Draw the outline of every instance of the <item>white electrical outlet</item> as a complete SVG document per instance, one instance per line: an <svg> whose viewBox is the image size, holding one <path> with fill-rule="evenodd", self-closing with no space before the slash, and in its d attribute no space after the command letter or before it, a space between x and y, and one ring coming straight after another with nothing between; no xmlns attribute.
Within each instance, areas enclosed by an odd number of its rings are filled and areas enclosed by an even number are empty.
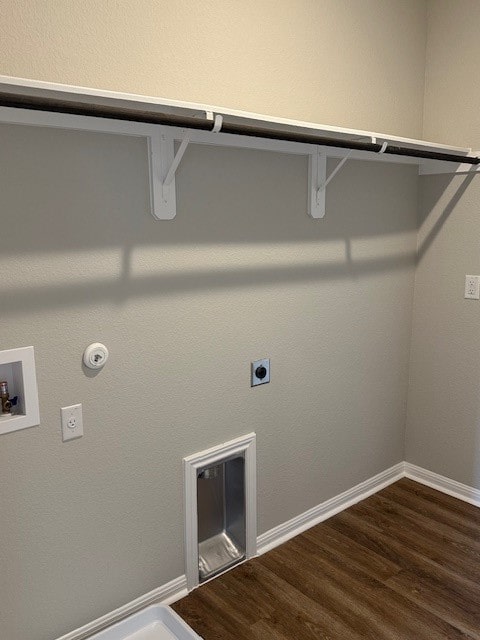
<svg viewBox="0 0 480 640"><path fill-rule="evenodd" d="M64 442L70 440L82 437L83 435L83 426L82 405L78 404L67 407L61 408L62 438Z"/></svg>
<svg viewBox="0 0 480 640"><path fill-rule="evenodd" d="M467 299L473 299L480 300L480 276L474 275L466 275L465 280L465 293L464 297Z"/></svg>

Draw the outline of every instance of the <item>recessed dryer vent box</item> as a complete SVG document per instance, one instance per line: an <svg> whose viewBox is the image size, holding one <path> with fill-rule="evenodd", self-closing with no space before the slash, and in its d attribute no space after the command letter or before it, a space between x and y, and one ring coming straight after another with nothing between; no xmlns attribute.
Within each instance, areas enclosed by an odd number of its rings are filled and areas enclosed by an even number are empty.
<svg viewBox="0 0 480 640"><path fill-rule="evenodd" d="M184 458L185 484L185 517L186 565L187 587L190 590L239 563L256 555L256 435L253 433Z"/></svg>
<svg viewBox="0 0 480 640"><path fill-rule="evenodd" d="M39 425L40 421L37 384L35 367L34 348L32 346L22 348L0 351L0 382L7 382L10 399L17 397L17 404L13 406L10 413L0 413L0 435L6 433Z"/></svg>

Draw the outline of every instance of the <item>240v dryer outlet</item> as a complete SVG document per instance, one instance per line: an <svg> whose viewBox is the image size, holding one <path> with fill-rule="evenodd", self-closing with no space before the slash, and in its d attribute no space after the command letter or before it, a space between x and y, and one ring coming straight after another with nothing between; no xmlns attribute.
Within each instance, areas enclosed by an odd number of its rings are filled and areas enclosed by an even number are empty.
<svg viewBox="0 0 480 640"><path fill-rule="evenodd" d="M252 362L251 369L251 387L255 386L265 384L270 382L270 359L263 359Z"/></svg>

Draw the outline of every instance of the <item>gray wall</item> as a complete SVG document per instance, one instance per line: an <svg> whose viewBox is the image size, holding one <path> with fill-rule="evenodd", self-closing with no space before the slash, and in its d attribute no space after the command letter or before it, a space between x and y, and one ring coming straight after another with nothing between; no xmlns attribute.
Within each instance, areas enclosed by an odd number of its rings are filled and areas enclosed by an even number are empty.
<svg viewBox="0 0 480 640"><path fill-rule="evenodd" d="M255 429L258 437L259 534L402 460L415 241L416 168L352 161L329 187L327 219L315 222L306 215L307 158L260 152L191 146L178 175L178 218L172 222L155 222L148 212L145 143L113 136L3 126L0 180L2 199L1 269L2 275L2 347L35 344L42 423L39 427L2 436L0 454L1 515L1 636L10 640L48 640L97 617L183 573L181 457ZM86 436L66 444L61 442L59 407L82 401ZM112 355L105 369L95 377L86 376L80 364L83 347L97 339L106 343ZM258 389L249 388L249 362L264 355L272 358L272 383Z"/></svg>
<svg viewBox="0 0 480 640"><path fill-rule="evenodd" d="M421 178L419 254L416 276L406 447L406 460L463 483L480 488L479 433L480 407L479 399L480 351L479 302L463 298L465 274L480 273L480 256L478 210L480 191L479 177L430 176Z"/></svg>
<svg viewBox="0 0 480 640"><path fill-rule="evenodd" d="M424 177L420 180L419 259L416 276L406 448L406 460L458 481L480 489L480 344L479 301L464 300L465 274L480 274L480 221L479 216L480 176L445 176ZM426 138L480 149L480 85L477 81L478 75L480 4L475 0L436 0L429 3L429 11L424 134Z"/></svg>
<svg viewBox="0 0 480 640"><path fill-rule="evenodd" d="M259 534L403 459L404 435L416 227L417 176L414 167L349 162L328 188L327 219L313 222L306 214L306 158L248 151L190 147L178 173L178 216L173 222L156 222L148 215L146 151L144 142L101 135L2 126L0 160L1 228L0 239L2 348L35 345L42 426L0 437L0 638L7 640L50 640L183 574L181 457L253 430L258 434ZM133 3L8 0L1 4L0 73L212 103L334 124L418 136L422 127L427 3L416 0L330 0L162 3L146 0ZM66 444L61 443L59 407L82 401L86 436ZM112 355L104 371L91 378L81 368L83 347L96 340L106 342ZM249 362L264 355L272 357L272 383L257 390L249 388Z"/></svg>

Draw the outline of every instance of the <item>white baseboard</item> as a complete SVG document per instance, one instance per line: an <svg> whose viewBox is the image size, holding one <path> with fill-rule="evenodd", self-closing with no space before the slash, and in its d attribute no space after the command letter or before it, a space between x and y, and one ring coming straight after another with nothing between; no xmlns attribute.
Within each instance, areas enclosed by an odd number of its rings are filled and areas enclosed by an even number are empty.
<svg viewBox="0 0 480 640"><path fill-rule="evenodd" d="M401 462L346 491L330 499L259 536L257 544L258 555L260 555L287 541L297 535L314 526L375 493L396 481L404 477L404 463Z"/></svg>
<svg viewBox="0 0 480 640"><path fill-rule="evenodd" d="M280 525L258 536L257 541L258 556L265 553L312 527L370 496L400 479L406 477L466 502L480 507L480 491L407 462L400 462L390 468ZM92 635L120 620L153 603L170 604L188 595L186 575L181 576L98 619L57 639L58 640L86 640Z"/></svg>
<svg viewBox="0 0 480 640"><path fill-rule="evenodd" d="M474 488L450 479L446 477L407 462L405 462L405 477L406 477L444 493L471 504L480 507L480 491Z"/></svg>
<svg viewBox="0 0 480 640"><path fill-rule="evenodd" d="M183 575L151 591L107 614L57 639L60 640L85 640L94 634L153 603L170 604L180 599L188 594L187 587L186 576Z"/></svg>

